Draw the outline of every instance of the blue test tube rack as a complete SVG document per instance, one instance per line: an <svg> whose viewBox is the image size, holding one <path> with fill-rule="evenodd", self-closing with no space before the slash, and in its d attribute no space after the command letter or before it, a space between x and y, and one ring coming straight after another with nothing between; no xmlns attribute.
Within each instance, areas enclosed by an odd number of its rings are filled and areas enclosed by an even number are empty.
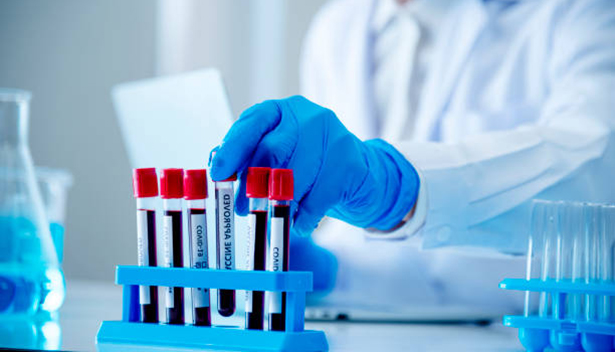
<svg viewBox="0 0 615 352"><path fill-rule="evenodd" d="M97 345L100 350L105 350L104 346L136 346L206 350L243 351L328 351L328 345L324 332L304 330L305 297L307 292L313 290L312 273L293 271L283 272L174 268L127 266L118 266L116 270L116 283L123 286L123 308L121 321L103 321L97 335ZM202 327L202 326L140 323L139 285L152 286L195 288L199 287L221 289L286 292L286 331L249 330L242 327L222 326Z"/></svg>
<svg viewBox="0 0 615 352"><path fill-rule="evenodd" d="M552 314L545 316L532 315L528 316L504 316L503 321L504 326L518 328L520 342L529 352L541 352L548 348L558 351L582 351L591 352L614 351L615 321L612 316L610 320L603 321L583 318L573 318L566 314L566 298L568 294L594 295L598 298L608 301L615 295L615 282L598 282L594 283L574 282L569 280L505 279L498 285L503 289L536 292L545 292L551 296L551 306Z"/></svg>

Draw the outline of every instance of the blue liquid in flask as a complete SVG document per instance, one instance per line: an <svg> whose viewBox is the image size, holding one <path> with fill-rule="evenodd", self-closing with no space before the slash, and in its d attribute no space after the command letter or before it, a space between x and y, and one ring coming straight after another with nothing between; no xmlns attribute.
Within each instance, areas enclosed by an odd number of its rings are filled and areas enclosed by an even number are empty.
<svg viewBox="0 0 615 352"><path fill-rule="evenodd" d="M54 312L61 306L65 295L65 287L63 275L59 268L44 262L41 253L43 249L36 231L36 226L26 218L0 217L0 233L3 240L0 245L0 315L31 315L39 311Z"/></svg>

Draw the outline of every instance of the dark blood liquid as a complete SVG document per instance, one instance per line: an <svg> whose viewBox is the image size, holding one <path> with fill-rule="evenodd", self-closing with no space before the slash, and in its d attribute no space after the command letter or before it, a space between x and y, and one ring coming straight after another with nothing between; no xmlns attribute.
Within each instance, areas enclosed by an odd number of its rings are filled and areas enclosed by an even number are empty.
<svg viewBox="0 0 615 352"><path fill-rule="evenodd" d="M201 307L199 308L195 308L193 313L194 317L194 325L197 326L211 326L211 322L210 307Z"/></svg>
<svg viewBox="0 0 615 352"><path fill-rule="evenodd" d="M235 290L221 289L220 288L218 296L218 310L219 314L225 317L228 317L234 314L235 308Z"/></svg>
<svg viewBox="0 0 615 352"><path fill-rule="evenodd" d="M264 271L266 262L266 243L268 214L267 211L251 211L249 212L255 216L255 236L253 245L254 247L254 257L252 258L254 270ZM261 330L265 327L263 325L264 315L264 297L265 295L263 291L249 291L245 294L252 295L252 303L251 312L246 313L246 328L251 329L257 329Z"/></svg>
<svg viewBox="0 0 615 352"><path fill-rule="evenodd" d="M210 307L200 307L194 308L193 315L194 325L199 326L211 326L211 318ZM190 208L188 215L189 227L188 227L191 232L193 228L192 223L192 215L205 215L205 209L194 209ZM196 236L196 234L190 233L191 239L191 246L192 244L192 236ZM203 236L203 241L207 241L207 236ZM209 291L207 291L207 295L209 295ZM193 298L193 306L194 304L194 296ZM193 255L192 250L190 255ZM204 254L207 256L207 253Z"/></svg>
<svg viewBox="0 0 615 352"><path fill-rule="evenodd" d="M171 211L167 210L164 214L171 217L171 224L170 245L172 253L172 267L176 267L180 268L183 267L183 258L182 223L182 215L181 211ZM169 324L184 324L184 306L183 287L173 287L173 308L167 308L167 316Z"/></svg>
<svg viewBox="0 0 615 352"><path fill-rule="evenodd" d="M157 265L156 240L156 215L154 210L139 210L142 211L146 211L147 225L147 239L148 263L145 265L156 267ZM159 319L158 314L158 290L157 286L149 286L150 304L141 304L141 316L142 322L149 323L158 323Z"/></svg>
<svg viewBox="0 0 615 352"><path fill-rule="evenodd" d="M282 271L288 271L289 267L289 244L290 222L290 207L286 205L272 206L272 217L284 218L283 242L284 256L282 266ZM281 293L282 299L282 313L273 313L269 314L269 330L280 331L285 331L286 303L286 292Z"/></svg>
<svg viewBox="0 0 615 352"><path fill-rule="evenodd" d="M218 269L225 269L224 264L224 258L220 258L221 246L224 246L224 224L218 223L220 218L220 212L225 212L227 211L234 212L232 199L228 209L225 209L223 204L219 201L221 196L225 192L221 192L216 188L216 196L217 204L216 208L217 234L217 242ZM236 300L235 295L235 290L223 289L218 289L218 311L221 316L228 317L233 315L235 311ZM231 193L231 199L233 196L231 191ZM234 231L234 224L232 224L233 228Z"/></svg>

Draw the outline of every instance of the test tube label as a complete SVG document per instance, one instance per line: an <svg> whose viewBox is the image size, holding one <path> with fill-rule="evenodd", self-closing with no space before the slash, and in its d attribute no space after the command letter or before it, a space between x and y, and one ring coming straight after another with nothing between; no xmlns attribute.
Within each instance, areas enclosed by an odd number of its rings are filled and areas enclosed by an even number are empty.
<svg viewBox="0 0 615 352"><path fill-rule="evenodd" d="M272 217L271 220L269 260L268 261L268 271L283 271L284 255L284 218ZM269 313L282 313L282 292L268 292L269 296Z"/></svg>
<svg viewBox="0 0 615 352"><path fill-rule="evenodd" d="M234 270L235 266L234 243L234 195L232 189L219 189L217 198L218 234L219 238L218 239L218 269Z"/></svg>
<svg viewBox="0 0 615 352"><path fill-rule="evenodd" d="M247 248L247 253L246 270L254 270L254 248L256 228L256 215L252 214L248 214L248 225ZM252 312L252 303L253 295L251 291L246 291L246 306L245 310L247 314Z"/></svg>
<svg viewBox="0 0 615 352"><path fill-rule="evenodd" d="M165 244L165 257L164 255L166 267L173 268L173 255L172 232L173 220L171 216L165 215L163 218L163 240ZM166 308L174 308L174 287L166 287Z"/></svg>
<svg viewBox="0 0 615 352"><path fill-rule="evenodd" d="M247 219L248 217L248 226L247 249L247 253L246 270L254 270L254 245L255 241L256 223L256 215L252 214L248 214Z"/></svg>
<svg viewBox="0 0 615 352"><path fill-rule="evenodd" d="M141 210L137 210L137 227L138 249L138 266L147 266L149 262L148 243L148 230L147 211ZM148 286L139 286L139 297L141 305L145 305L150 304L150 290Z"/></svg>
<svg viewBox="0 0 615 352"><path fill-rule="evenodd" d="M206 222L206 214L192 214L190 219L192 239L191 237L192 245L191 247L192 251L192 268L201 269L206 269L209 267L208 262L208 249L206 235L206 231L207 227ZM206 288L192 288L192 292L194 303L193 302L194 308L202 308L210 306L209 290Z"/></svg>

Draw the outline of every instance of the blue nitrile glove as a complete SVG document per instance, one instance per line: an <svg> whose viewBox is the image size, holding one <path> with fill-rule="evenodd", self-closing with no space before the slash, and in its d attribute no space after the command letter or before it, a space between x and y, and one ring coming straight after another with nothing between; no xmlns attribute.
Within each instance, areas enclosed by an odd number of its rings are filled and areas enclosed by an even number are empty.
<svg viewBox="0 0 615 352"><path fill-rule="evenodd" d="M419 185L419 178L415 169L394 147L379 138L363 142L346 129L332 111L315 104L300 96L296 96L285 99L265 101L246 110L232 126L211 162L211 176L213 180L223 180L237 172L241 178L236 203L236 212L241 215L247 214L248 201L245 196L246 172L248 166L265 166L277 168L289 168L294 170L294 190L295 200L291 203L295 211L293 229L300 235L309 235L325 215L333 217L359 227L388 230L396 226L413 207L416 201Z"/></svg>

